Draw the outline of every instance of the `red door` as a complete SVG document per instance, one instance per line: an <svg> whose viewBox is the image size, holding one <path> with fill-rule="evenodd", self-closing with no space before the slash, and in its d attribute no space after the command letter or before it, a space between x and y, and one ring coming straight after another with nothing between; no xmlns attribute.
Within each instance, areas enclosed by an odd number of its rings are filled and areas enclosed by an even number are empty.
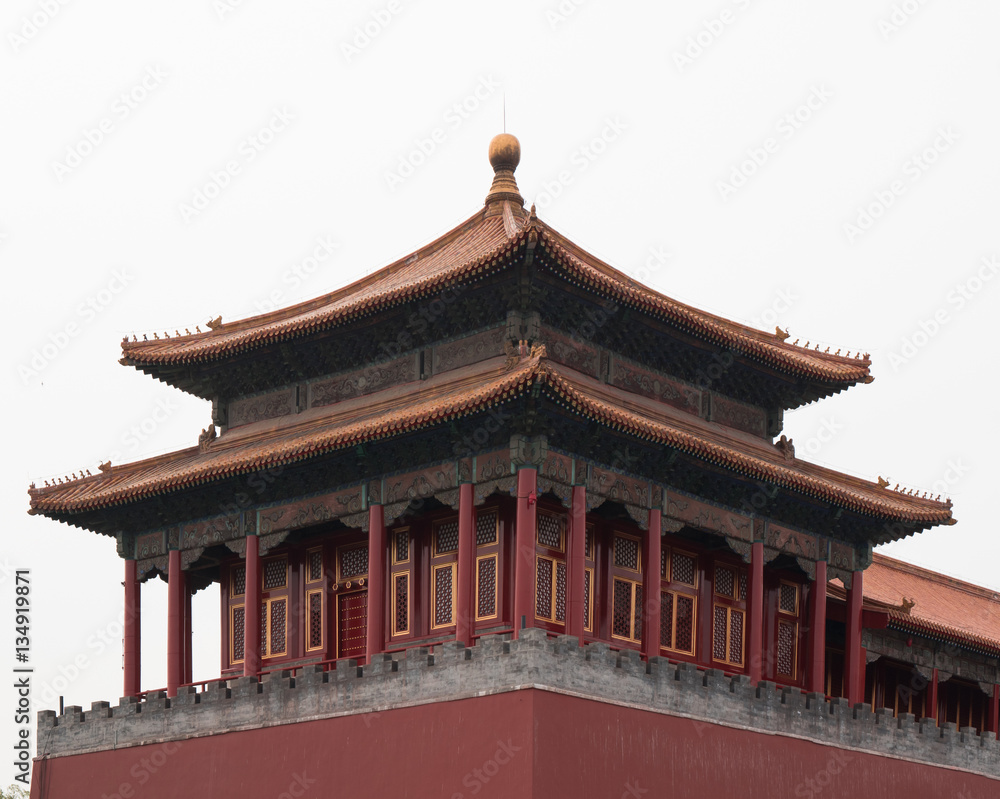
<svg viewBox="0 0 1000 799"><path fill-rule="evenodd" d="M366 650L367 618L367 589L343 594L337 594L337 657L361 659L365 656Z"/></svg>

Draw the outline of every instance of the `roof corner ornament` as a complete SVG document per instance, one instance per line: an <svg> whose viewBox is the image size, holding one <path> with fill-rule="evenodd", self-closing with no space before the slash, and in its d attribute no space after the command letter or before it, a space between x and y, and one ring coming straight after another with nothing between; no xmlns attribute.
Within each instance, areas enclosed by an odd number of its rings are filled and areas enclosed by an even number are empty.
<svg viewBox="0 0 1000 799"><path fill-rule="evenodd" d="M199 450L202 454L207 451L212 441L216 439L217 435L215 425L210 425L209 427L201 432L199 436L198 443Z"/></svg>
<svg viewBox="0 0 1000 799"><path fill-rule="evenodd" d="M110 460L99 464L98 468L101 473L108 473L112 470L112 465Z"/></svg>
<svg viewBox="0 0 1000 799"><path fill-rule="evenodd" d="M782 434L778 442L776 442L774 446L781 452L785 460L789 461L795 458L795 449L792 439L788 439L785 434Z"/></svg>
<svg viewBox="0 0 1000 799"><path fill-rule="evenodd" d="M206 326L211 330L214 330L222 325L222 316L220 315L215 318L206 322Z"/></svg>
<svg viewBox="0 0 1000 799"><path fill-rule="evenodd" d="M775 326L775 336L783 342L789 338L789 334L787 330L782 330L779 326Z"/></svg>
<svg viewBox="0 0 1000 799"><path fill-rule="evenodd" d="M880 488L887 488L889 485L889 481L879 475L878 480L878 484Z"/></svg>

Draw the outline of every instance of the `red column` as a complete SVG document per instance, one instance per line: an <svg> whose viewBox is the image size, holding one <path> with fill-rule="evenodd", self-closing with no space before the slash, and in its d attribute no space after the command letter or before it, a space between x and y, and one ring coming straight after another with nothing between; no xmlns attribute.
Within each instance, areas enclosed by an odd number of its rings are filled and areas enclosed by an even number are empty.
<svg viewBox="0 0 1000 799"><path fill-rule="evenodd" d="M925 710L923 717L937 720L938 716L938 669L934 668L932 672L932 677L927 690Z"/></svg>
<svg viewBox="0 0 1000 799"><path fill-rule="evenodd" d="M382 505L371 505L369 509L369 570L368 574L366 656L369 664L375 655L383 651L384 645L385 587L386 547L386 531L384 521L384 511Z"/></svg>
<svg viewBox="0 0 1000 799"><path fill-rule="evenodd" d="M1000 732L1000 685L994 683L992 697L988 698L987 730L996 734Z"/></svg>
<svg viewBox="0 0 1000 799"><path fill-rule="evenodd" d="M813 586L809 638L810 666L806 688L808 692L825 693L825 659L826 627L827 561L817 561L815 565L815 580Z"/></svg>
<svg viewBox="0 0 1000 799"><path fill-rule="evenodd" d="M661 509L650 509L648 517L648 528L644 543L643 576L643 592L644 598L642 612L642 652L646 659L660 654L661 605Z"/></svg>
<svg viewBox="0 0 1000 799"><path fill-rule="evenodd" d="M261 662L261 577L259 551L259 540L256 534L246 536L245 577L245 618L244 641L244 676L255 676L260 672Z"/></svg>
<svg viewBox="0 0 1000 799"><path fill-rule="evenodd" d="M527 627L534 627L533 599L535 571L535 550L537 503L537 469L525 467L518 470L517 479L516 532L515 539L516 553L515 562L514 617L513 622L516 638L523 623Z"/></svg>
<svg viewBox="0 0 1000 799"><path fill-rule="evenodd" d="M193 682L192 617L192 595L186 584L186 579L185 582L183 616L183 627L182 642L184 655L183 664L182 684L187 684Z"/></svg>
<svg viewBox="0 0 1000 799"><path fill-rule="evenodd" d="M847 611L844 676L845 674L845 693L851 706L864 701L865 678L864 659L862 648L862 625L863 571L854 571L852 578L852 584L847 597Z"/></svg>
<svg viewBox="0 0 1000 799"><path fill-rule="evenodd" d="M749 577L749 630L747 639L749 675L752 684L757 684L762 678L764 579L763 569L764 561L763 542L753 542L751 549L751 561Z"/></svg>
<svg viewBox="0 0 1000 799"><path fill-rule="evenodd" d="M566 633L578 637L580 645L584 644L585 604L586 520L586 486L574 486L572 492L572 500L569 521L567 608Z"/></svg>
<svg viewBox="0 0 1000 799"><path fill-rule="evenodd" d="M471 647L474 630L475 607L474 609L476 560L475 512L473 489L472 483L462 483L459 489L459 531L457 576L458 582L457 591L458 605L456 615L456 639Z"/></svg>
<svg viewBox="0 0 1000 799"><path fill-rule="evenodd" d="M135 560L128 558L125 562L124 599L124 655L123 659L124 675L123 696L128 697L136 696L140 692L141 672L141 593L137 573L137 565Z"/></svg>
<svg viewBox="0 0 1000 799"><path fill-rule="evenodd" d="M169 697L176 696L177 690L183 679L183 601L185 577L181 567L181 554L179 550L170 550L168 557L168 582L167 665L167 693Z"/></svg>

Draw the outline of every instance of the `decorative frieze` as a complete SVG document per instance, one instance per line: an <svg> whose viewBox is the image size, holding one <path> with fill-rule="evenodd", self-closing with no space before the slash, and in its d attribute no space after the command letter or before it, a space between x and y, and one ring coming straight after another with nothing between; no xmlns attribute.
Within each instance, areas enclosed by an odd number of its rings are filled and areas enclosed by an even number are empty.
<svg viewBox="0 0 1000 799"><path fill-rule="evenodd" d="M768 438L766 411L762 408L740 402L718 394L712 393L711 398L711 421L764 438Z"/></svg>
<svg viewBox="0 0 1000 799"><path fill-rule="evenodd" d="M865 628L862 632L862 644L867 651L914 667L929 680L934 668L938 669L938 678L942 683L953 676L991 686L1000 681L1000 659L966 650L956 645L930 641L917 635L893 630L881 630ZM991 689L985 693L993 693Z"/></svg>
<svg viewBox="0 0 1000 799"><path fill-rule="evenodd" d="M672 518L683 522L688 526L743 541L753 541L753 520L749 517L731 510L694 499L665 489L663 513Z"/></svg>
<svg viewBox="0 0 1000 799"><path fill-rule="evenodd" d="M433 348L433 369L435 374L455 369L503 354L503 344L506 332L506 325L504 325L450 342L439 344Z"/></svg>
<svg viewBox="0 0 1000 799"><path fill-rule="evenodd" d="M610 371L610 384L627 391L647 397L695 415L700 415L702 403L701 393L699 389L615 355L612 360Z"/></svg>
<svg viewBox="0 0 1000 799"><path fill-rule="evenodd" d="M291 387L257 396L233 400L229 404L227 417L230 429L243 425L288 415L295 413L296 387Z"/></svg>
<svg viewBox="0 0 1000 799"><path fill-rule="evenodd" d="M307 404L309 408L326 406L349 399L370 394L388 387L411 382L419 378L418 367L418 355L410 354L389 361L309 383L307 388L308 394Z"/></svg>
<svg viewBox="0 0 1000 799"><path fill-rule="evenodd" d="M542 327L542 334L549 359L557 363L562 364L582 373L594 377L600 377L600 354L596 347L581 340L576 340L552 328Z"/></svg>
<svg viewBox="0 0 1000 799"><path fill-rule="evenodd" d="M808 560L816 561L819 553L819 544L815 536L768 521L766 525L765 543L769 546L784 553Z"/></svg>

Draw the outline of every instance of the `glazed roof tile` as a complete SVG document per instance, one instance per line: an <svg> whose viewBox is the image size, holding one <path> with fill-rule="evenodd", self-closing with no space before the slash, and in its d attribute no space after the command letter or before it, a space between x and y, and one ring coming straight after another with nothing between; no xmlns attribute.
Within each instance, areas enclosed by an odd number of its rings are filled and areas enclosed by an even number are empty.
<svg viewBox="0 0 1000 799"><path fill-rule="evenodd" d="M204 450L193 448L160 457L111 468L109 472L30 491L32 512L49 514L72 513L124 504L231 476L296 462L352 445L412 431L511 400L536 382L567 410L633 436L679 450L733 472L763 480L862 514L919 526L953 523L950 504L895 493L870 482L792 458L763 440L693 416L652 400L614 388L548 360L541 346L507 370L503 356L362 397L284 417L241 426L208 443Z"/></svg>
<svg viewBox="0 0 1000 799"><path fill-rule="evenodd" d="M147 341L122 341L123 364L141 367L165 367L208 362L234 356L265 345L311 335L387 307L437 291L446 286L472 280L512 262L516 249L537 239L569 280L642 310L702 340L740 352L748 358L793 376L842 386L871 381L869 360L818 352L786 342L777 334L757 330L682 304L638 282L591 255L533 215L526 218L523 210L504 202L503 214L489 216L485 209L421 249L342 289L304 303L231 323L222 324L207 332Z"/></svg>

